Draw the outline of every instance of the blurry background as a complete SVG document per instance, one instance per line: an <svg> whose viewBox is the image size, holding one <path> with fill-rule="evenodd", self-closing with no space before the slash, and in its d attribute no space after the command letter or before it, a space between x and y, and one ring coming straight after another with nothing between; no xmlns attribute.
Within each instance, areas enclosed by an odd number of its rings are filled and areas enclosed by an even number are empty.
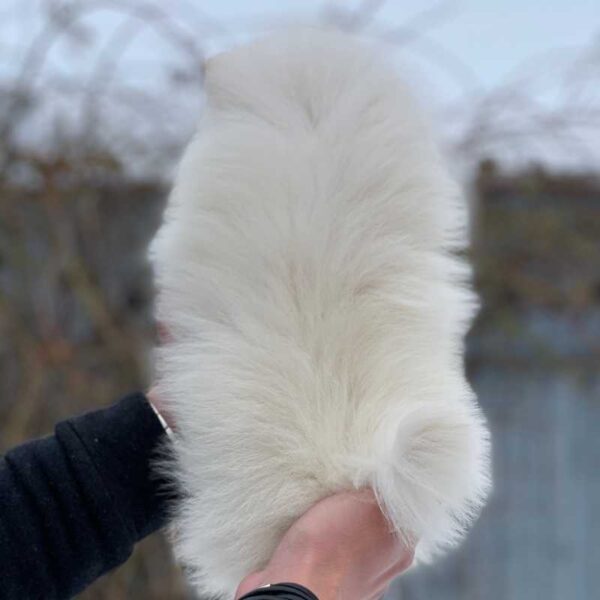
<svg viewBox="0 0 600 600"><path fill-rule="evenodd" d="M494 432L495 493L465 545L434 567L424 567L404 577L388 595L391 599L586 600L596 597L600 579L600 446L600 9L596 0L488 0L484 2L382 1L345 2L198 0L0 0L0 450L51 430L53 423L78 411L106 405L128 391L147 388L150 376L147 352L154 339L151 277L145 257L146 247L158 225L173 168L202 108L202 67L205 57L289 19L320 19L382 39L431 115L455 172L463 182L473 209L473 259L484 308L468 339L467 369ZM146 540L127 564L79 596L86 599L191 599L161 535Z"/></svg>

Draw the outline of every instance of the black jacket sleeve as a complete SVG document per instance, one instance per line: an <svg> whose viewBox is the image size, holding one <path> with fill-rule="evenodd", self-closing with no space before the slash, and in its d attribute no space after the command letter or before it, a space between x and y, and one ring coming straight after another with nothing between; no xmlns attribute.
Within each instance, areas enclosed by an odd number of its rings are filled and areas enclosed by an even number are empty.
<svg viewBox="0 0 600 600"><path fill-rule="evenodd" d="M150 463L165 436L162 426L143 394L135 394L125 398L114 406L65 421L56 426L55 435L27 443L8 452L0 463L0 598L15 600L43 599L48 600L70 598L101 575L122 563L129 557L136 542L165 524L169 498L163 493L161 482L150 473Z"/></svg>

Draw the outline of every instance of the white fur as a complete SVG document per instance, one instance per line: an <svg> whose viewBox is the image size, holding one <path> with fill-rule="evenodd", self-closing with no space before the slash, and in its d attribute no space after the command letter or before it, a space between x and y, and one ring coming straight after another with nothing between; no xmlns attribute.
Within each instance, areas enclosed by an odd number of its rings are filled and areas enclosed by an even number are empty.
<svg viewBox="0 0 600 600"><path fill-rule="evenodd" d="M230 598L242 577L265 564L284 530L315 501L336 491L372 485L395 530L418 537L417 558L423 560L456 543L481 507L489 487L488 435L478 407L462 372L463 335L477 304L467 284L470 270L454 253L466 243L464 204L402 82L370 46L342 34L308 30L282 33L214 58L206 73L207 105L199 133L185 153L162 227L151 251L157 274L158 316L174 339L157 351L158 393L175 417L174 476L185 496L175 515L175 550L202 591Z"/></svg>

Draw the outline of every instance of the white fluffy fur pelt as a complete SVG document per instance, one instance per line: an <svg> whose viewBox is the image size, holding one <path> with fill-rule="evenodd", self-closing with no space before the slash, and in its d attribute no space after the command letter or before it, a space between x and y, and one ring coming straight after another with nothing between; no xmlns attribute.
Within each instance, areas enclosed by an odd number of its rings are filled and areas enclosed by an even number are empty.
<svg viewBox="0 0 600 600"><path fill-rule="evenodd" d="M169 332L170 340L155 353L159 395L174 417L177 429L170 466L183 497L174 517L175 550L202 591L230 599L243 576L264 566L285 529L317 500L338 491L371 486L392 526L401 534L418 537L417 559L427 560L456 543L477 514L489 490L488 433L463 371L463 337L477 303L468 286L469 268L455 255L466 243L466 211L457 188L448 175L427 127L395 72L369 44L341 33L304 29L280 33L211 59L206 72L206 105L198 134L186 150L161 228L151 250L157 281L157 318Z"/></svg>

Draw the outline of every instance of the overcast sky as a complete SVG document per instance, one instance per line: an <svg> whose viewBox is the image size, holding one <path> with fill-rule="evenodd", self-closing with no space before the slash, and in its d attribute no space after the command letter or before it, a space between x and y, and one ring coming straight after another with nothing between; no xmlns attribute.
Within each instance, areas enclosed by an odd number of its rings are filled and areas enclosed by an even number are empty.
<svg viewBox="0 0 600 600"><path fill-rule="evenodd" d="M494 85L526 59L552 49L577 46L587 43L595 36L600 34L600 2L596 0L468 0L453 2L439 2L407 0L387 0L378 13L378 19L382 24L397 25L408 22L415 16L437 6L447 6L436 18L432 15L433 22L427 32L429 36L469 66L480 81L485 84ZM238 19L243 15L309 13L323 3L297 0L274 0L250 2L239 0L223 0L214 2L199 2L209 13L226 21ZM357 3L339 2L341 6ZM425 15L423 21L427 23Z"/></svg>
<svg viewBox="0 0 600 600"><path fill-rule="evenodd" d="M377 21L382 28L413 24L419 30L423 25L426 36L440 49L461 61L482 85L495 86L526 60L556 49L572 49L587 44L600 37L600 2L596 0L459 0L455 2L436 2L424 0L386 0L377 11ZM157 3L190 28L194 27L193 15L200 26L202 12L232 30L239 30L278 17L309 16L322 10L325 2L314 0L171 0ZM4 69L10 68L18 51L26 45L34 27L39 0L0 0L0 31L3 52L0 63ZM140 37L131 47L130 54L140 56L160 50L149 45L151 38ZM107 28L113 27L116 16L99 12L89 19ZM330 4L345 7L356 6L360 3L345 1ZM121 0L126 4L135 5L137 0ZM202 36L201 27L197 35ZM444 78L443 72L437 75Z"/></svg>
<svg viewBox="0 0 600 600"><path fill-rule="evenodd" d="M475 114L483 98L512 81L522 81L515 89L524 90L540 107L555 102L555 112L560 115L562 102L584 102L585 110L567 104L565 109L585 113L590 106L600 111L600 0L464 0L455 2L368 0L361 5L377 9L370 27L378 33L396 30L405 41L408 32L410 43L403 44L397 55L407 75L413 79L418 92L444 126L455 121L448 118L448 107L460 104L468 113ZM240 37L240 32L257 31L279 19L292 20L296 17L310 20L313 15L322 13L325 3L319 0L164 0L155 3L208 53L218 51ZM95 35L87 48L61 42L50 51L45 69L37 84L44 90L46 73L91 81L96 60L124 18L122 12L103 10L88 15L82 22ZM139 85L156 97L164 96L164 64L177 61L177 50L148 27L132 35L123 57L115 67L114 81L120 79ZM24 53L42 24L40 9L44 0L0 0L0 77L12 77L21 63ZM588 57L592 68L584 87L573 93L574 85L564 72L565 66L582 55ZM193 115L196 92L185 98L183 93L171 102L181 102L183 106L173 109L173 115ZM494 106L494 119L516 119L519 114L501 115L503 107L501 101ZM147 0L105 0L132 8ZM356 2L328 3L344 10L359 6ZM568 148L560 160L572 158L575 154ZM190 123L182 118L179 122L183 130L190 129Z"/></svg>

